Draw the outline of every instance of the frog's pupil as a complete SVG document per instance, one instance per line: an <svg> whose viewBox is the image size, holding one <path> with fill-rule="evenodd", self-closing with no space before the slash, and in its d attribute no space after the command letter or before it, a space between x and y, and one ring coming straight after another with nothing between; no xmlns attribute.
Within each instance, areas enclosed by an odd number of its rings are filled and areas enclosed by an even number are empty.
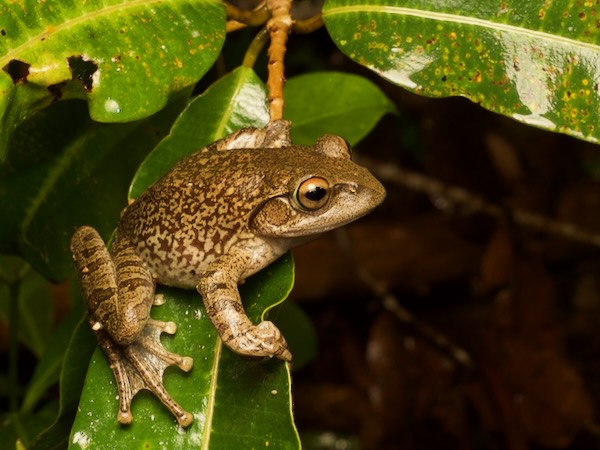
<svg viewBox="0 0 600 450"><path fill-rule="evenodd" d="M310 185L305 195L309 200L314 201L318 201L322 199L326 196L326 191L327 190L322 187L317 186L313 185Z"/></svg>

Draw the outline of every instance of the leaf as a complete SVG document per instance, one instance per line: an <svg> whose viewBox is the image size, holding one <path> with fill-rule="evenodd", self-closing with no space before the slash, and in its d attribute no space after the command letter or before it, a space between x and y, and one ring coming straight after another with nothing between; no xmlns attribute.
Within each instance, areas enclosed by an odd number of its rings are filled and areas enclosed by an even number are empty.
<svg viewBox="0 0 600 450"><path fill-rule="evenodd" d="M158 400L142 391L134 400L132 407L134 422L128 427L120 426L115 419L118 406L112 373L104 355L97 349L90 365L76 420L71 433L69 448L124 449L186 448L219 449L258 448L297 449L300 443L291 417L289 367L279 360L259 361L246 360L222 346L221 341L205 312L199 295L195 292L161 288L167 302L163 305L153 309L153 317L160 320L176 320L178 327L176 336L162 339L168 350L194 357L194 367L188 375L174 369L167 371L164 378L165 386L177 401L194 415L194 422L186 431L179 428L174 419ZM240 289L249 317L256 322L269 309L287 296L293 284L293 263L289 254L248 280Z"/></svg>
<svg viewBox="0 0 600 450"><path fill-rule="evenodd" d="M568 1L548 2L541 0L498 2L492 0L447 2L419 0L410 2L399 0L328 0L322 15L327 28L340 49L353 60L369 68L388 80L420 94L435 97L464 96L491 110L534 126L567 134L593 142L600 141L600 34L596 15L597 3Z"/></svg>
<svg viewBox="0 0 600 450"><path fill-rule="evenodd" d="M48 339L47 348L39 360L30 381L21 406L21 413L28 413L33 411L36 406L46 393L48 389L59 381L61 369L67 347L77 325L81 320L83 314L82 309L83 301L81 300L65 319L61 322Z"/></svg>
<svg viewBox="0 0 600 450"><path fill-rule="evenodd" d="M366 136L384 114L397 112L395 106L375 84L363 77L337 72L316 72L293 77L286 83L284 94L286 102L285 117L292 121L292 139L294 143L308 145L314 143L317 138L327 133L340 135L353 145Z"/></svg>
<svg viewBox="0 0 600 450"><path fill-rule="evenodd" d="M87 98L92 119L101 122L126 122L144 118L162 109L172 94L195 83L208 69L219 54L224 39L225 8L221 2L214 0L176 0L167 2L124 0L107 2L96 0L85 2L40 2L33 0L15 2L3 0L0 4L0 111L1 118L0 160L5 158L10 135L21 121L57 99L64 98Z"/></svg>
<svg viewBox="0 0 600 450"><path fill-rule="evenodd" d="M122 208L126 205L126 194L129 181L142 159L161 137L166 135L170 126L182 107L181 102L173 102L166 108L146 120L124 124L97 124L88 117L85 104L79 100L59 103L38 113L17 130L12 146L11 156L0 168L0 216L4 218L0 223L0 251L21 253L35 269L52 280L64 279L73 269L69 246L70 236L76 227L86 224L93 225L105 238L111 234Z"/></svg>
<svg viewBox="0 0 600 450"><path fill-rule="evenodd" d="M30 445L35 435L45 428L51 423L57 409L57 402L53 401L47 403L43 408L38 410L33 413L12 413L4 414L0 417L1 421L0 430L0 446L4 449L30 449Z"/></svg>
<svg viewBox="0 0 600 450"><path fill-rule="evenodd" d="M49 284L43 277L34 271L29 270L18 283L18 313L17 324L8 324L17 328L19 341L29 348L34 355L38 357L44 354L47 342L52 333L53 312L54 307ZM0 317L3 322L9 323L9 290L0 284Z"/></svg>
<svg viewBox="0 0 600 450"><path fill-rule="evenodd" d="M273 448L299 448L298 438L291 415L289 370L286 364L273 360L266 362L245 360L224 348L204 310L198 293L163 288L167 303L153 310L153 317L162 320L175 320L179 326L176 336L163 338L169 350L194 357L194 367L191 373L185 374L176 370L167 370L164 379L166 388L181 405L194 414L195 422L189 429L182 431L159 401L146 392L140 392L133 402L134 423L128 427L117 425L114 379L104 355L98 349L91 363L77 418L72 430L69 445L73 448L88 446L95 448L135 447L150 448L245 448L269 445ZM224 77L208 89L206 93L192 101L176 122L169 136L162 141L141 166L132 184L130 196L135 197L180 158L242 126L262 126L268 121L265 87L250 68L241 67ZM286 297L293 283L293 265L289 255L248 280L240 289L249 317L256 322L269 309Z"/></svg>
<svg viewBox="0 0 600 450"><path fill-rule="evenodd" d="M266 103L267 94L264 85L251 68L241 66L226 75L211 86L201 95L193 99L174 124L170 134L153 150L139 168L131 185L129 197L136 198L179 160L199 149L243 127L263 127L269 119Z"/></svg>
<svg viewBox="0 0 600 450"><path fill-rule="evenodd" d="M315 358L318 352L318 344L316 331L310 318L304 310L293 301L286 301L277 309L277 313L273 318L274 322L286 339L293 357L293 370L298 371L304 367Z"/></svg>
<svg viewBox="0 0 600 450"><path fill-rule="evenodd" d="M34 443L27 449L32 450L57 450L66 448L67 439L81 393L85 374L92 354L96 346L96 341L88 325L87 320L81 320L77 326L70 340L61 370L60 377L60 402L58 415L52 424L35 438Z"/></svg>

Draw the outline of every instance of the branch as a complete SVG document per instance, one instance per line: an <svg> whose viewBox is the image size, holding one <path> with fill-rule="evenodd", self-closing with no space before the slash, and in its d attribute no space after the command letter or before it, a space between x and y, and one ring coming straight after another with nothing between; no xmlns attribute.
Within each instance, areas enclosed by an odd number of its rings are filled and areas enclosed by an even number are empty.
<svg viewBox="0 0 600 450"><path fill-rule="evenodd" d="M497 217L506 217L507 212L515 224L521 226L589 245L600 246L600 235L586 231L573 224L556 220L517 208L508 208L504 206L488 202L482 197L462 188L448 185L427 176L414 172L405 170L393 164L380 164L370 161L368 165L379 179L404 186L416 191L424 193L430 196L436 196L444 198L448 201L465 207L474 212L478 212Z"/></svg>
<svg viewBox="0 0 600 450"><path fill-rule="evenodd" d="M284 101L283 96L283 87L285 82L284 71L284 58L288 36L292 25L292 19L290 14L291 6L291 0L267 0L267 6L271 12L271 18L267 23L266 27L271 37L271 43L268 50L268 74L267 87L269 94L269 109L271 121L279 120L283 118Z"/></svg>

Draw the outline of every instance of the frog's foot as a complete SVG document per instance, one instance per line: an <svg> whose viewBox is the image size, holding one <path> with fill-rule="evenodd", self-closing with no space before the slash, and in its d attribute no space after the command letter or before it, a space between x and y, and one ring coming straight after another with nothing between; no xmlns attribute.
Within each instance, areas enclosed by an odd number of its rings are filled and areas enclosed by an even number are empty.
<svg viewBox="0 0 600 450"><path fill-rule="evenodd" d="M222 336L224 343L237 353L244 355L259 357L276 357L288 362L292 360L292 355L284 338L279 329L271 321L264 321L255 326L253 325L244 328L241 332Z"/></svg>
<svg viewBox="0 0 600 450"><path fill-rule="evenodd" d="M119 396L119 406L118 421L125 425L132 423L131 402L134 396L142 389L148 389L168 408L175 417L180 426L187 427L192 423L193 417L178 404L165 389L162 380L165 369L174 364L187 373L193 366L193 358L185 357L167 351L160 342L160 336L162 332L173 334L177 330L174 322L163 322L149 319L142 333L135 342L126 346L117 345L103 329L96 332L99 343L107 355L116 380Z"/></svg>

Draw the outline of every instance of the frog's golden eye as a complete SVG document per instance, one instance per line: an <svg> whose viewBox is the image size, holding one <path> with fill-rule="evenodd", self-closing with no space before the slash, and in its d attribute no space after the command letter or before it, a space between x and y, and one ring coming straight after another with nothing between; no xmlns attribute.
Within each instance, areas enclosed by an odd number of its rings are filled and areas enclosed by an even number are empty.
<svg viewBox="0 0 600 450"><path fill-rule="evenodd" d="M330 194L330 188L328 182L324 179L320 177L312 177L302 182L297 189L295 193L295 200L300 207L306 210L315 210L324 206L328 201Z"/></svg>

